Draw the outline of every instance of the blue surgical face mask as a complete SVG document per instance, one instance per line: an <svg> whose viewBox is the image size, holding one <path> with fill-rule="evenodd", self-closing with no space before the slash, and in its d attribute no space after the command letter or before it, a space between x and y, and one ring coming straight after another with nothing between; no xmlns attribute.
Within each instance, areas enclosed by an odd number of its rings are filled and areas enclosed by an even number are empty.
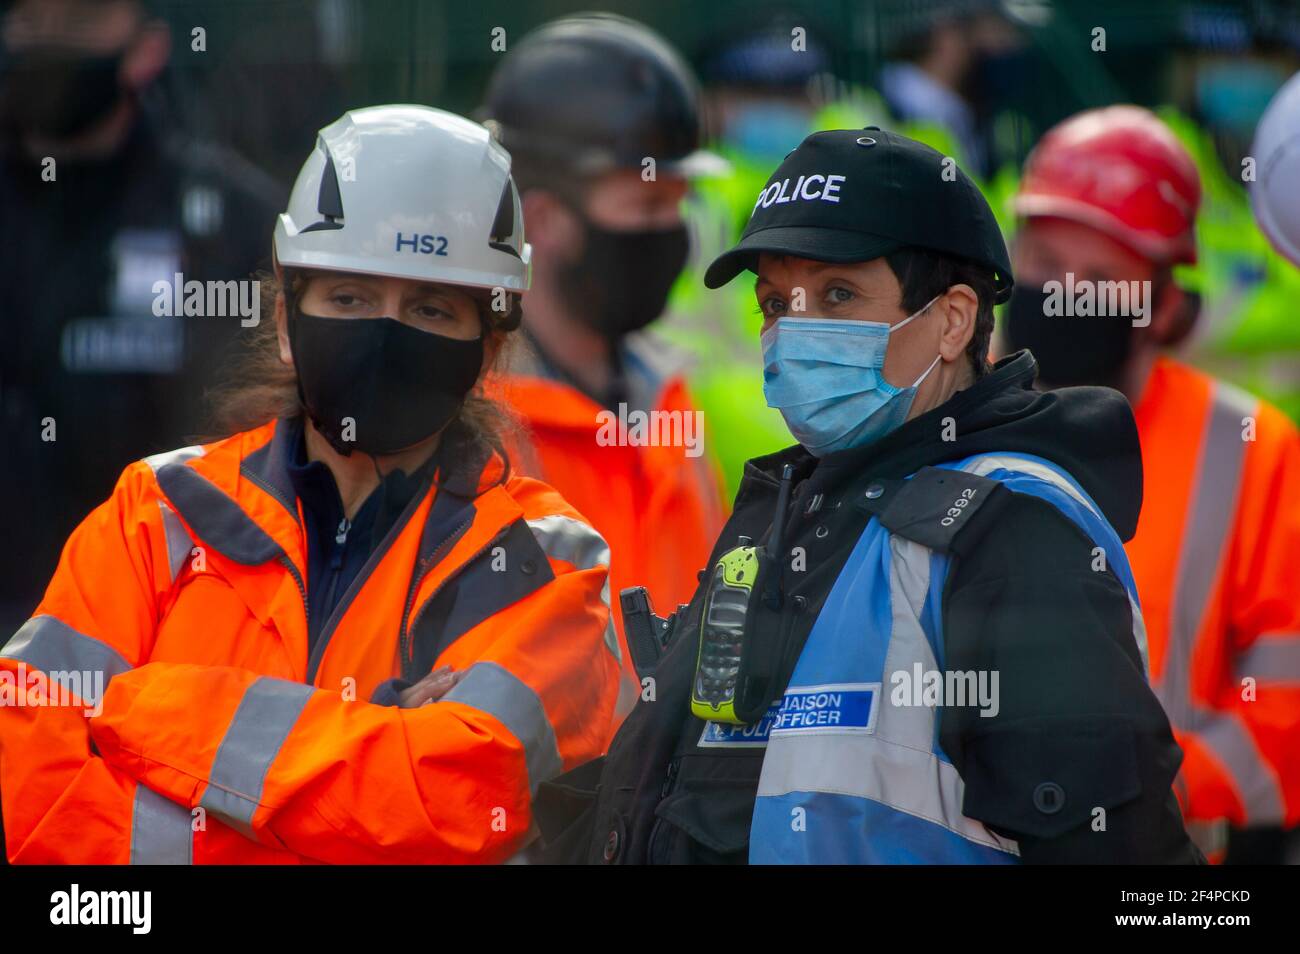
<svg viewBox="0 0 1300 954"><path fill-rule="evenodd" d="M742 154L766 160L771 159L779 160L800 144L811 130L811 121L807 112L796 107L774 102L741 106L730 121L724 134L724 140L727 146Z"/></svg>
<svg viewBox="0 0 1300 954"><path fill-rule="evenodd" d="M920 309L897 324L851 320L781 317L763 334L764 390L768 405L779 410L793 436L815 457L872 443L899 427L906 420L918 387L940 361L940 354L911 386L900 388L885 381L882 371L890 335L920 316L938 299L938 295Z"/></svg>

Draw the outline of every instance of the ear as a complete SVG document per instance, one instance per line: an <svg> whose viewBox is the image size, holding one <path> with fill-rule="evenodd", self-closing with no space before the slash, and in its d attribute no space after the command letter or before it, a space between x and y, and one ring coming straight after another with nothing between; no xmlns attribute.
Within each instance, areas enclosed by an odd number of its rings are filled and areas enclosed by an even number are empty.
<svg viewBox="0 0 1300 954"><path fill-rule="evenodd" d="M294 367L287 325L287 314L284 296L281 292L276 298L275 313L274 317L280 358L281 363L290 368Z"/></svg>
<svg viewBox="0 0 1300 954"><path fill-rule="evenodd" d="M1151 324L1147 330L1150 339L1162 347L1171 347L1184 339L1191 330L1199 311L1199 302L1171 280L1162 290L1154 306Z"/></svg>
<svg viewBox="0 0 1300 954"><path fill-rule="evenodd" d="M972 287L966 284L957 284L950 287L934 307L942 308L943 320L939 351L944 360L950 362L959 360L965 353L967 347L974 336L979 304L978 296Z"/></svg>
<svg viewBox="0 0 1300 954"><path fill-rule="evenodd" d="M555 195L542 189L530 189L522 197L523 213L528 241L536 251L535 260L559 260L571 256L574 249L579 249L583 239L582 227L574 213Z"/></svg>
<svg viewBox="0 0 1300 954"><path fill-rule="evenodd" d="M148 87L162 72L170 58L171 46L171 32L162 20L152 20L145 23L139 34L127 50L122 62L120 79L127 88L138 91Z"/></svg>

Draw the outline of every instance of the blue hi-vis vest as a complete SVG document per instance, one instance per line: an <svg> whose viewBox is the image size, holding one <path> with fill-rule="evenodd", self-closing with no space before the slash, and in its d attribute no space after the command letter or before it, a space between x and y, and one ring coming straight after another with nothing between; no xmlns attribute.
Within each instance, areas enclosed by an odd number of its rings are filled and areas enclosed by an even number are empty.
<svg viewBox="0 0 1300 954"><path fill-rule="evenodd" d="M707 725L700 745L766 744L750 838L750 863L998 864L1019 862L1018 845L962 814L964 783L939 744L937 706L891 704L891 674L943 673L944 656L941 605L949 556L889 531L874 516L863 532L834 585L800 655L785 694L756 727ZM1015 492L1033 495L1051 503L1089 535L1129 594L1136 640L1146 663L1146 639L1132 574L1120 539L1082 488L1054 463L1027 454L983 454L940 466L989 478Z"/></svg>

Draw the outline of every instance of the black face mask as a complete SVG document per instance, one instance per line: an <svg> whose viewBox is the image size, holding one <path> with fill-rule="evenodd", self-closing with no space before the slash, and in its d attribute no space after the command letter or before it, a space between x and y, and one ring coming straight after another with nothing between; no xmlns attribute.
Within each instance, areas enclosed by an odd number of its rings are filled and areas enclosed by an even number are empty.
<svg viewBox="0 0 1300 954"><path fill-rule="evenodd" d="M33 133L57 140L67 139L83 132L108 113L124 94L118 79L122 53L91 57L55 50L34 50L14 56L5 66L3 80L0 84L0 116L6 126L21 133Z"/></svg>
<svg viewBox="0 0 1300 954"><path fill-rule="evenodd" d="M1078 317L1048 316L1044 314L1047 294L1038 287L1017 284L1007 305L1005 337L1012 350L1029 349L1037 361L1040 381L1051 387L1086 385L1120 386L1123 369L1131 352L1133 333L1132 320L1118 317Z"/></svg>
<svg viewBox="0 0 1300 954"><path fill-rule="evenodd" d="M393 453L412 446L436 434L454 419L478 378L484 357L484 339L460 340L414 328L391 318L341 319L299 313L289 321L290 341L298 380L300 397L317 429L341 455L349 456L354 449L373 455ZM345 425L345 417L355 422L354 427Z"/></svg>
<svg viewBox="0 0 1300 954"><path fill-rule="evenodd" d="M671 286L685 267L689 250L689 238L685 226L657 230L635 231L615 231L602 228L584 219L585 239L582 255L575 261L562 266L559 275L560 286L573 314L597 331L614 341L649 324L664 311Z"/></svg>

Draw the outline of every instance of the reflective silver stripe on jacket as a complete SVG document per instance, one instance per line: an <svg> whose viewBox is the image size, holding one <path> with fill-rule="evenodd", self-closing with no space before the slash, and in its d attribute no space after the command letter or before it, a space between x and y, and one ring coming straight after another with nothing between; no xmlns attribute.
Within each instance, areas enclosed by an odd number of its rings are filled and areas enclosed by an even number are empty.
<svg viewBox="0 0 1300 954"><path fill-rule="evenodd" d="M614 711L614 720L619 721L633 710L642 693L642 686L620 663L618 679L618 691Z"/></svg>
<svg viewBox="0 0 1300 954"><path fill-rule="evenodd" d="M589 524L565 515L553 514L540 518L527 520L528 525L544 551L551 558L568 562L583 570L599 565L609 566L609 547L601 536Z"/></svg>
<svg viewBox="0 0 1300 954"><path fill-rule="evenodd" d="M599 566L606 566L607 572L610 564L610 550L603 538L588 524L567 516L555 514L526 521L542 549L549 558L573 564L578 570L587 570ZM622 655L615 627L610 595L608 572L601 593L601 598L610 613L605 632L605 644L621 665Z"/></svg>
<svg viewBox="0 0 1300 954"><path fill-rule="evenodd" d="M444 696L442 701L456 702L485 712L500 721L524 747L529 778L530 792L535 793L540 784L558 775L563 768L555 733L539 696L525 683L500 665L490 662L477 662L467 670L464 677Z"/></svg>
<svg viewBox="0 0 1300 954"><path fill-rule="evenodd" d="M315 689L309 685L263 676L254 681L245 691L216 754L208 783L199 804L223 821L252 838L252 818L261 801L266 774Z"/></svg>
<svg viewBox="0 0 1300 954"><path fill-rule="evenodd" d="M980 845L1018 856L1018 843L997 835L980 822L963 815L964 784L956 768L933 753L937 707L880 705L873 733L787 734L773 731L767 745L757 795L779 796L798 791L828 792L867 799L926 820ZM913 671L914 664L929 672L939 668L920 622L930 583L931 550L913 541L891 534L890 598L892 615L891 634L882 672Z"/></svg>
<svg viewBox="0 0 1300 954"><path fill-rule="evenodd" d="M1259 634L1254 642L1236 657L1236 673L1239 678L1250 677L1259 682L1282 683L1300 683L1300 633L1291 632L1285 633L1268 632Z"/></svg>
<svg viewBox="0 0 1300 954"><path fill-rule="evenodd" d="M205 449L197 444L149 456L144 459L152 471L156 472L166 465L174 463L181 463L204 455Z"/></svg>
<svg viewBox="0 0 1300 954"><path fill-rule="evenodd" d="M192 865L193 828L191 811L148 788L143 783L137 783L133 808L130 847L130 863L134 865Z"/></svg>
<svg viewBox="0 0 1300 954"><path fill-rule="evenodd" d="M1240 799L1249 825L1280 824L1285 812L1280 781L1273 766L1264 758L1244 720L1236 712L1213 710L1198 706L1193 711L1190 729L1201 744L1206 747L1229 776Z"/></svg>
<svg viewBox="0 0 1300 954"><path fill-rule="evenodd" d="M17 660L45 674L48 679L66 691L74 692L90 706L97 706L102 698L93 679L87 684L82 674L103 673L103 688L113 677L132 668L125 658L115 649L98 639L85 635L53 616L43 614L29 619L0 650L0 657Z"/></svg>
<svg viewBox="0 0 1300 954"><path fill-rule="evenodd" d="M1168 639L1162 677L1154 687L1175 728L1194 733L1228 776L1242 802L1247 825L1278 824L1284 815L1284 800L1276 770L1261 753L1247 725L1238 713L1214 709L1195 700L1191 688L1191 675L1197 638L1220 575L1238 506L1247 445L1242 438L1243 419L1257 414L1258 399L1224 382L1215 382L1194 473L1172 595ZM1255 663L1268 663L1272 649L1261 649ZM1249 665L1250 649L1236 665Z"/></svg>
<svg viewBox="0 0 1300 954"><path fill-rule="evenodd" d="M1155 688L1176 727L1187 729L1194 716L1190 677L1196 638L1217 580L1237 507L1246 446L1241 437L1241 418L1253 414L1259 402L1232 387L1216 381L1193 476L1171 600L1169 627L1163 672Z"/></svg>
<svg viewBox="0 0 1300 954"><path fill-rule="evenodd" d="M158 503L162 515L168 558L170 581L174 583L183 568L193 549L193 542L188 532L175 512L164 500L160 499Z"/></svg>

